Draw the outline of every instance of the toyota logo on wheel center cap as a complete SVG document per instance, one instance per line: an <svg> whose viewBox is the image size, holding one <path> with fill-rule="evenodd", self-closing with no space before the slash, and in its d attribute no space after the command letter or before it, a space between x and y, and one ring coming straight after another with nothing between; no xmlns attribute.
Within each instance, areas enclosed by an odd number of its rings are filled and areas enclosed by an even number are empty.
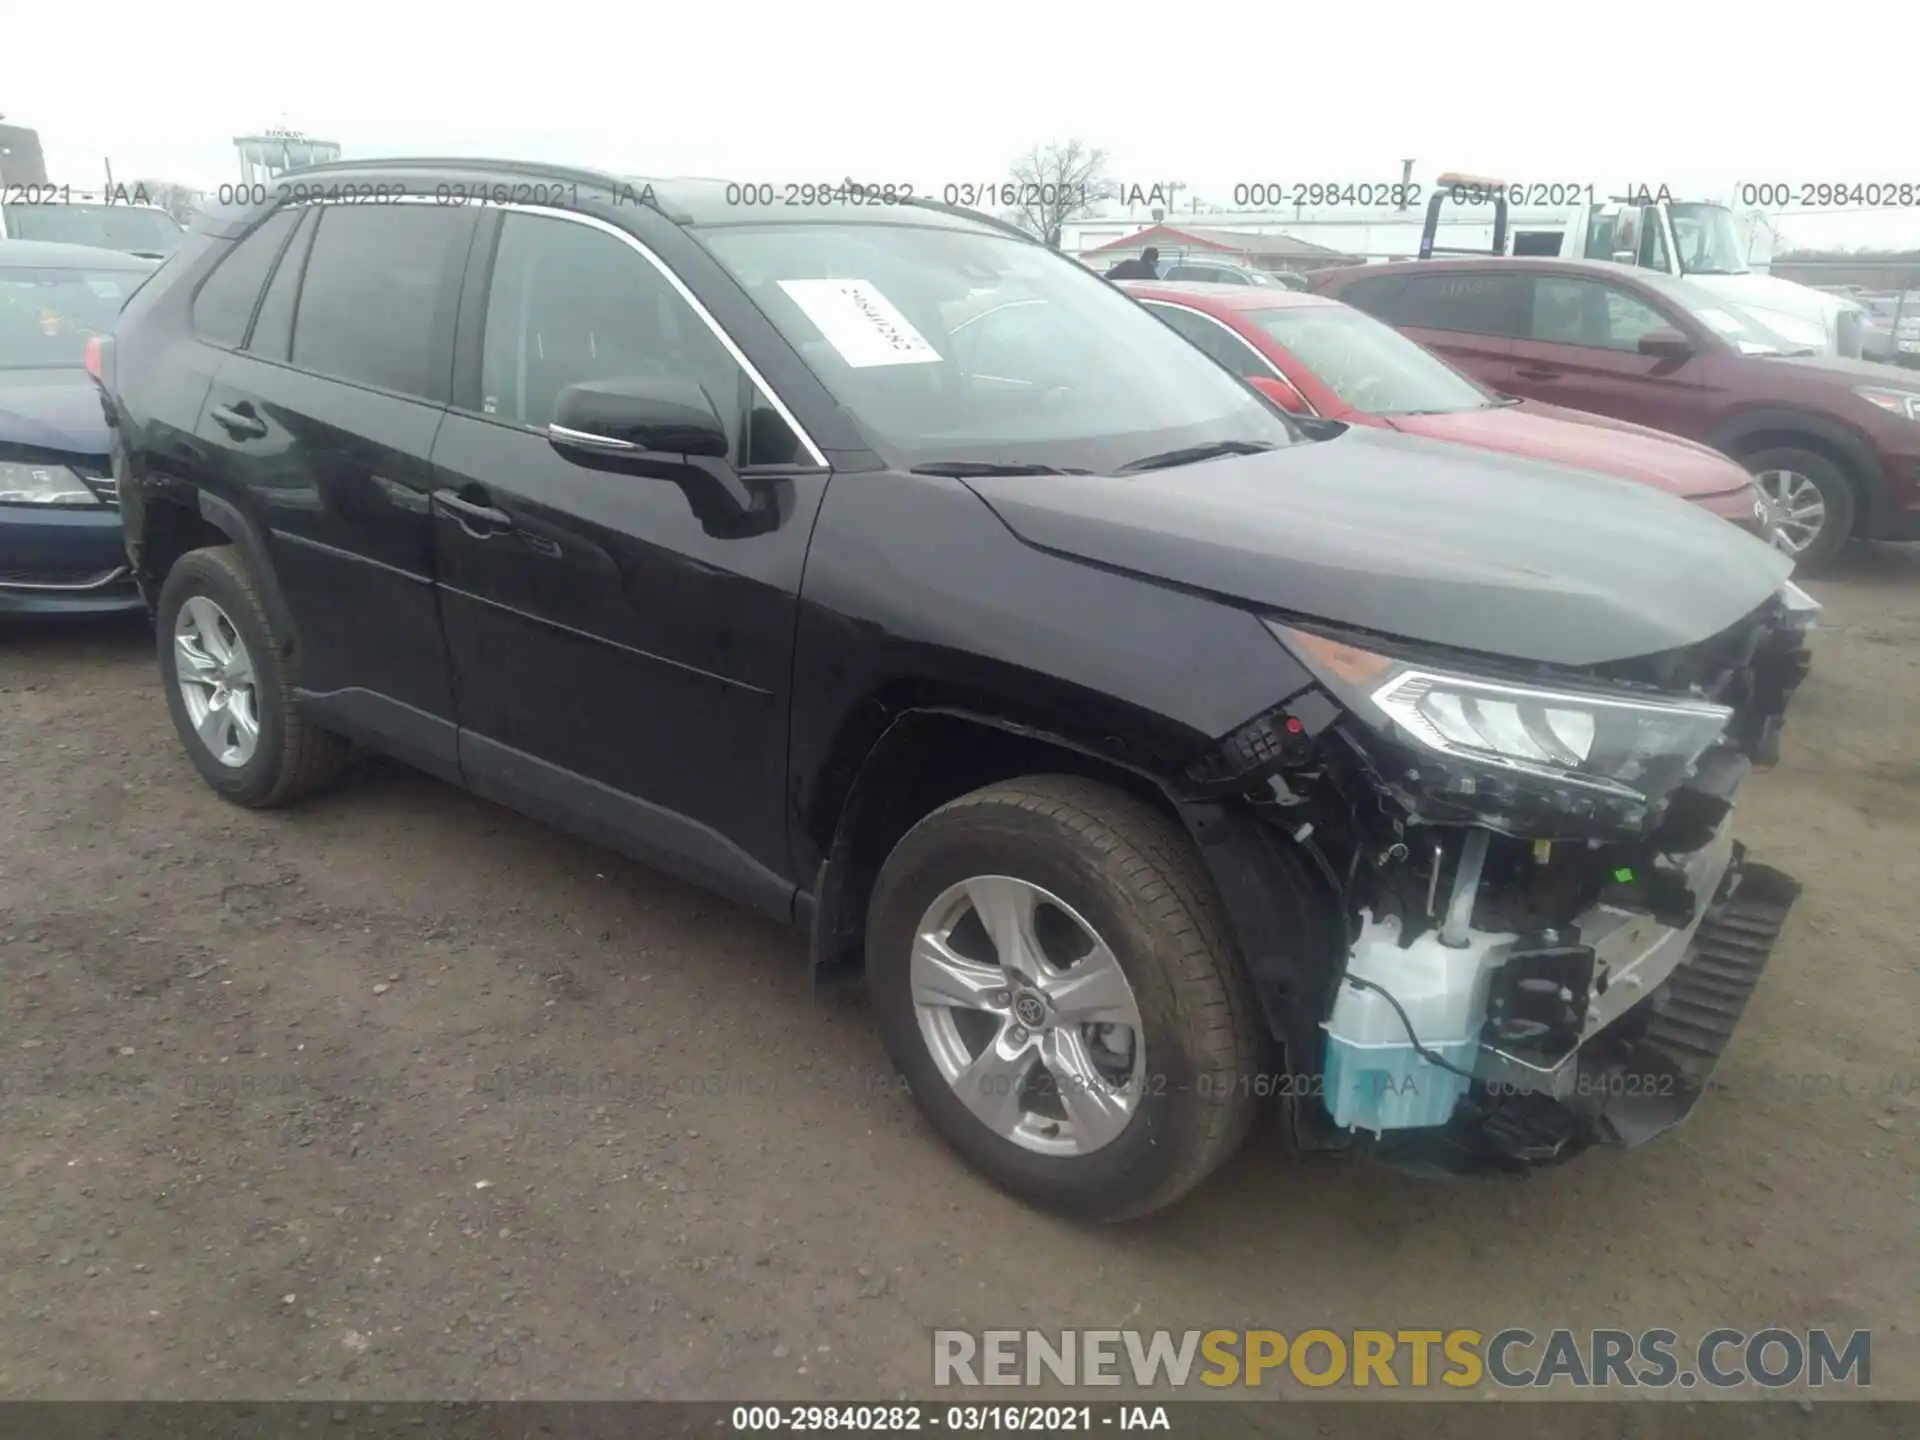
<svg viewBox="0 0 1920 1440"><path fill-rule="evenodd" d="M1043 1028L1048 1020L1049 1008L1043 997L1033 991L1021 991L1015 1000L1012 1012L1018 1021L1030 1030Z"/></svg>

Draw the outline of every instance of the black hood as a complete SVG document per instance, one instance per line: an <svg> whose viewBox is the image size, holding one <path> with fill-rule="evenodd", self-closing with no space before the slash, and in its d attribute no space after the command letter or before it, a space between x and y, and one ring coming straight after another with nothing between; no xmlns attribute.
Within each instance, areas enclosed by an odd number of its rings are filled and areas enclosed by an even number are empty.
<svg viewBox="0 0 1920 1440"><path fill-rule="evenodd" d="M1279 611L1429 643L1556 665L1593 665L1681 648L1718 634L1760 606L1792 572L1790 558L1695 506L1633 481L1356 426L1333 440L1127 476L998 477L966 481L1019 537L1038 547Z"/></svg>
<svg viewBox="0 0 1920 1440"><path fill-rule="evenodd" d="M19 446L97 458L110 454L110 437L98 389L84 369L0 370L0 448Z"/></svg>

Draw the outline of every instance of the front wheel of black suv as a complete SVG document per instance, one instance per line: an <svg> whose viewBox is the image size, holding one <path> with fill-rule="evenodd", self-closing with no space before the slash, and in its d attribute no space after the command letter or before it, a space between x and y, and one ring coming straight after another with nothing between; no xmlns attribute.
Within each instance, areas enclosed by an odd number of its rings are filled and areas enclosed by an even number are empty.
<svg viewBox="0 0 1920 1440"><path fill-rule="evenodd" d="M1211 882L1181 826L1114 787L1074 777L1041 776L998 783L954 800L923 819L899 841L878 878L868 915L867 970L884 1043L930 1123L961 1155L999 1185L1045 1208L1081 1218L1120 1221L1166 1207L1195 1187L1232 1154L1250 1127L1263 1048L1254 999Z"/></svg>
<svg viewBox="0 0 1920 1440"><path fill-rule="evenodd" d="M326 787L344 767L351 751L344 740L318 728L300 711L289 666L245 563L231 546L190 551L172 566L161 589L154 616L161 675L169 710L190 759L209 785L228 799L257 809L286 804Z"/></svg>

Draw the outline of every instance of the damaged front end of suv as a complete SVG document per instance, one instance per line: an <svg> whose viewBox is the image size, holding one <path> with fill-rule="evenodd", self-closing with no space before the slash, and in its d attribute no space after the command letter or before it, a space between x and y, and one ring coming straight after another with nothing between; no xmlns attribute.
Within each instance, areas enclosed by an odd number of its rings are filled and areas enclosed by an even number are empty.
<svg viewBox="0 0 1920 1440"><path fill-rule="evenodd" d="M1644 657L1581 665L1525 663L1292 619L1268 618L1268 629L1317 681L1223 738L1188 770L1186 813L1239 929L1262 1008L1284 1043L1294 1124L1300 1142L1442 1174L1516 1170L1568 1158L1594 1143L1637 1144L1675 1126L1696 1104L1755 986L1799 886L1785 874L1749 860L1731 830L1736 795L1752 768L1773 763L1787 701L1806 673L1816 604L1790 582L1735 624L1699 643ZM1275 876L1290 866L1333 903L1302 904Z"/></svg>

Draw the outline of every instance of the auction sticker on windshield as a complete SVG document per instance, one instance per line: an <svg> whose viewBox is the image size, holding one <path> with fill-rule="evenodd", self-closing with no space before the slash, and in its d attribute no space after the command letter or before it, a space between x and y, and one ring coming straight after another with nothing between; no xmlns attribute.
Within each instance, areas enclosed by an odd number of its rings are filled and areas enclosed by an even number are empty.
<svg viewBox="0 0 1920 1440"><path fill-rule="evenodd" d="M852 368L940 362L941 356L888 298L869 281L854 279L805 279L779 281L781 286Z"/></svg>

